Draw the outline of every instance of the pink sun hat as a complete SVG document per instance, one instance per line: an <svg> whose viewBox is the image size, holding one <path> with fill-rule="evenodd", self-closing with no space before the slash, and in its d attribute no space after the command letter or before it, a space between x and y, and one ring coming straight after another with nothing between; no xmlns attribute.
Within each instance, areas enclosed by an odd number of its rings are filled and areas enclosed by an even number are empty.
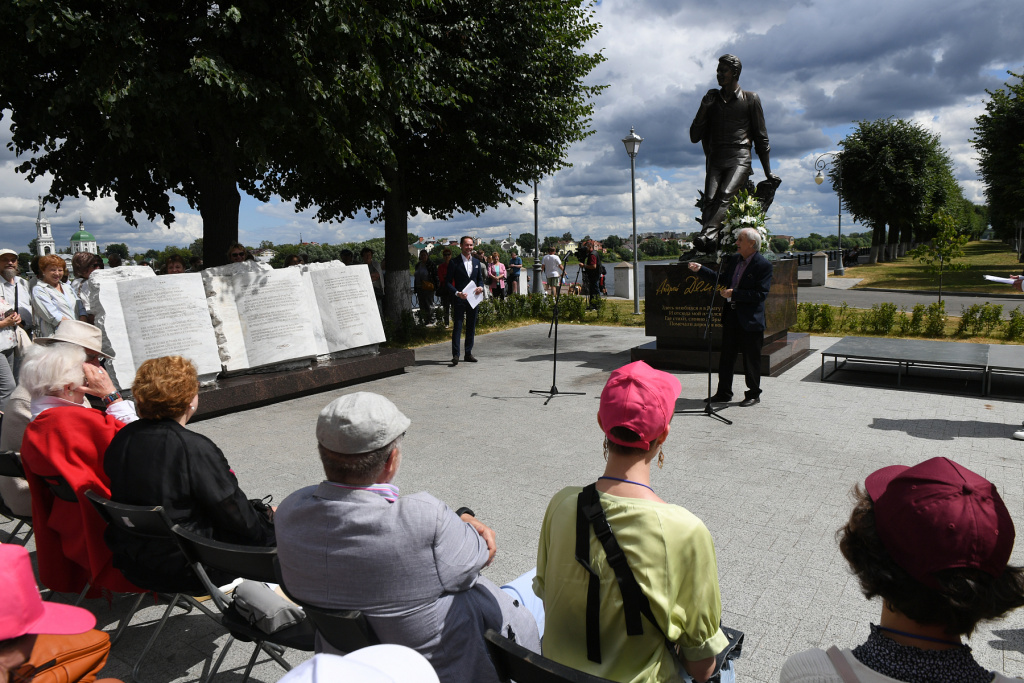
<svg viewBox="0 0 1024 683"><path fill-rule="evenodd" d="M17 638L26 634L71 635L83 633L92 629L96 623L96 617L85 609L68 605L41 601L28 552L21 546L0 544L0 570L5 578L4 598L0 602L0 641Z"/></svg>

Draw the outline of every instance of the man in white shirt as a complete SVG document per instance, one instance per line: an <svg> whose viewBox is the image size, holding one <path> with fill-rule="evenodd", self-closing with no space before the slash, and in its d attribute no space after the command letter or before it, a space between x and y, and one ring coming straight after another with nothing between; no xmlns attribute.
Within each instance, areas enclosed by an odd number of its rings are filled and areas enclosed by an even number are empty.
<svg viewBox="0 0 1024 683"><path fill-rule="evenodd" d="M542 266L548 286L551 290L552 295L556 293L562 273L563 265L560 259L555 253L554 248L549 247L547 255L542 258Z"/></svg>
<svg viewBox="0 0 1024 683"><path fill-rule="evenodd" d="M0 297L7 303L0 312L0 316L6 316L0 323L0 349L10 369L11 381L16 381L19 362L15 352L17 345L16 328L19 324L25 329L31 329L32 321L32 306L30 292L24 280L18 276L18 253L10 249L0 249ZM3 397L4 401L11 392L7 391ZM0 393L4 393L4 389L0 389Z"/></svg>

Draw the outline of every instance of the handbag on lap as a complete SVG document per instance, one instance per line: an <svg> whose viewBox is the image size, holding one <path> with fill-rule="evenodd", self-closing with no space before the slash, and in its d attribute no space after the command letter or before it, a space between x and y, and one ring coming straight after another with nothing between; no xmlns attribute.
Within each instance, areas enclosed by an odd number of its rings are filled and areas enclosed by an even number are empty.
<svg viewBox="0 0 1024 683"><path fill-rule="evenodd" d="M599 620L600 600L600 578L590 564L589 549L589 531L591 527L605 551L609 564L615 572L623 600L627 635L643 635L642 615L655 627L665 640L665 644L678 666L682 667L676 644L669 640L653 616L649 601L636 580L604 514L595 484L590 484L579 494L577 504L577 528L575 556L578 561L590 575L586 615L587 656L590 661L601 663ZM744 636L742 632L719 625L729 642L728 646L716 656L715 671L708 683L720 681L721 668L729 661L740 658Z"/></svg>

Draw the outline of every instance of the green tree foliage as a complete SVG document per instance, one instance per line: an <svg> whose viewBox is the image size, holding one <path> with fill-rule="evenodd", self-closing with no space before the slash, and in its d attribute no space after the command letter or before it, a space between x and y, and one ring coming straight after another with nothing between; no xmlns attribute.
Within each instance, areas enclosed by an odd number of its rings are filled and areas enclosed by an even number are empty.
<svg viewBox="0 0 1024 683"><path fill-rule="evenodd" d="M788 251L790 247L788 238L773 237L771 240L771 247L776 253L780 253Z"/></svg>
<svg viewBox="0 0 1024 683"><path fill-rule="evenodd" d="M829 172L830 180L839 188L843 203L857 221L873 227L870 263L877 262L886 243L886 224L890 227L889 243L893 245L900 241L901 231L919 223L934 210L944 205L944 199L935 195L947 170L952 178L950 157L941 149L939 137L920 126L906 121L889 118L872 121L859 121L856 130L839 143L843 148Z"/></svg>
<svg viewBox="0 0 1024 683"><path fill-rule="evenodd" d="M408 232L407 235L407 245L411 245L419 241L420 237L414 233Z"/></svg>
<svg viewBox="0 0 1024 683"><path fill-rule="evenodd" d="M968 243L968 236L960 233L954 219L941 209L932 216L931 227L935 235L929 242L921 245L911 252L911 256L927 265L931 271L938 275L938 301L941 302L942 278L943 270L960 270L966 268L966 264L954 262L965 255L963 247Z"/></svg>
<svg viewBox="0 0 1024 683"><path fill-rule="evenodd" d="M625 242L621 238L615 235L610 235L603 240L602 241L602 245L607 249L616 249L622 246Z"/></svg>
<svg viewBox="0 0 1024 683"><path fill-rule="evenodd" d="M107 256L115 255L120 256L122 260L126 260L130 258L130 254L128 246L124 243L113 243L105 245L104 252Z"/></svg>
<svg viewBox="0 0 1024 683"><path fill-rule="evenodd" d="M516 241L523 249L525 253L532 254L536 244L535 236L531 233L522 233Z"/></svg>
<svg viewBox="0 0 1024 683"><path fill-rule="evenodd" d="M52 174L49 198L113 196L124 219L135 226L137 213L169 224L175 219L168 192L175 191L202 214L209 261L222 262L228 244L237 238L239 188L265 202L275 195L294 202L299 211L316 206L319 220L341 219L362 211L385 223L391 266L406 262L407 214L421 211L439 219L510 202L529 180L562 168L569 145L589 135L590 99L602 88L584 84L585 77L604 58L583 48L597 30L587 0L425 0L415 3L330 0L314 3L218 3L211 0L155 8L138 0L119 0L82 6L69 0L11 0L0 7L0 110L10 110L12 147L29 179ZM394 291L407 292L409 283L396 281Z"/></svg>
<svg viewBox="0 0 1024 683"><path fill-rule="evenodd" d="M30 178L53 174L48 201L83 195L91 198L113 195L124 220L135 226L137 213L169 224L175 219L168 192L176 192L201 212L212 259L223 260L228 244L237 239L239 187L263 201L275 193L288 197L291 174L359 163L372 174L385 127L377 111L383 65L373 50L394 37L393 53L416 46L399 38L415 27L415 19L396 3L367 3L351 0L312 3L218 3L210 0L153 7L138 0L83 4L66 0L11 0L0 7L0 107L11 110L12 149L25 160L17 167ZM392 80L408 78L415 67L409 59L407 68L386 75ZM413 96L412 85L391 104L393 109ZM397 71L402 61L387 65Z"/></svg>
<svg viewBox="0 0 1024 683"><path fill-rule="evenodd" d="M33 255L37 254L38 244L38 238L34 238L27 244L28 252Z"/></svg>
<svg viewBox="0 0 1024 683"><path fill-rule="evenodd" d="M193 255L198 257L203 260L204 256L204 241L201 237L194 240L189 246L189 250Z"/></svg>
<svg viewBox="0 0 1024 683"><path fill-rule="evenodd" d="M990 98L985 104L986 112L976 118L975 137L972 141L979 154L979 174L985 183L990 222L997 236L1003 239L1020 238L1024 227L1024 85L1021 81L1024 75L1010 71L1010 77L1017 79L1016 83L1007 82L1004 88L988 92Z"/></svg>

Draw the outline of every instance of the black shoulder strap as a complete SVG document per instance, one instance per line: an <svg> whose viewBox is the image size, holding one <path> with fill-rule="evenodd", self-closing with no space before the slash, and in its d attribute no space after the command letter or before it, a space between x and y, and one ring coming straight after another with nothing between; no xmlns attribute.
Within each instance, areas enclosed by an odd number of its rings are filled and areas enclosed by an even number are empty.
<svg viewBox="0 0 1024 683"><path fill-rule="evenodd" d="M576 559L590 574L586 615L586 631L588 659L600 664L599 612L600 608L600 581L597 573L590 564L589 549L589 526L593 528L605 551L609 565L614 569L623 600L627 635L643 635L641 614L647 618L663 636L670 651L675 652L673 644L669 641L654 617L648 600L636 580L604 514L595 484L590 484L578 495L577 516Z"/></svg>

